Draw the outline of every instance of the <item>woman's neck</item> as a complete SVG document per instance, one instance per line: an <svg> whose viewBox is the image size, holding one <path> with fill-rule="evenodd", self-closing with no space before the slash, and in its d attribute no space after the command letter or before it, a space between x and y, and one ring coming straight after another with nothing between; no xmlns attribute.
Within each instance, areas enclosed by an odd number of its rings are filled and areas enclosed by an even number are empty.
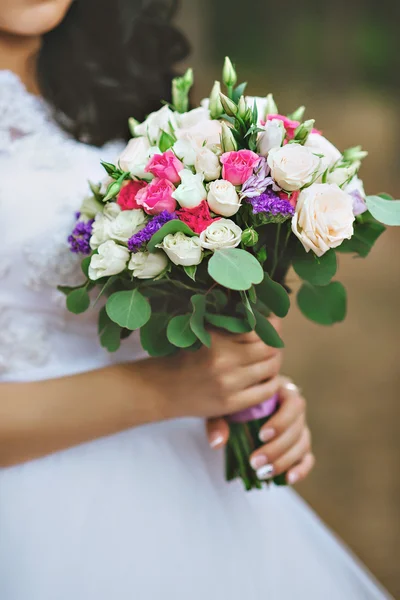
<svg viewBox="0 0 400 600"><path fill-rule="evenodd" d="M40 94L37 77L36 64L37 57L41 44L41 37L28 37L16 36L0 31L0 70L9 70L15 73L25 85L29 92L39 95Z"/></svg>

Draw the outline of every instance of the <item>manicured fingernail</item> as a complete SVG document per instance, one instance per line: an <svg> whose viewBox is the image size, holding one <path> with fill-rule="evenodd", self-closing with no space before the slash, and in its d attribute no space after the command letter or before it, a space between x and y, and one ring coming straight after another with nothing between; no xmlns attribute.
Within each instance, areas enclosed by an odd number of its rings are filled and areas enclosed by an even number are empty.
<svg viewBox="0 0 400 600"><path fill-rule="evenodd" d="M274 471L274 469L273 465L268 464L256 470L256 474L259 480L266 480L270 479L273 475Z"/></svg>
<svg viewBox="0 0 400 600"><path fill-rule="evenodd" d="M295 472L290 472L288 476L288 481L290 485L294 485L299 479L299 477L297 473Z"/></svg>
<svg viewBox="0 0 400 600"><path fill-rule="evenodd" d="M256 455L250 459L250 464L255 471L261 467L262 467L268 463L268 458L264 455Z"/></svg>
<svg viewBox="0 0 400 600"><path fill-rule="evenodd" d="M270 428L268 429L262 429L259 434L259 440L265 443L271 440L275 437L276 433L275 429Z"/></svg>
<svg viewBox="0 0 400 600"><path fill-rule="evenodd" d="M211 448L214 449L215 449L222 445L224 441L224 439L222 435L216 432L216 433L211 434L209 442Z"/></svg>

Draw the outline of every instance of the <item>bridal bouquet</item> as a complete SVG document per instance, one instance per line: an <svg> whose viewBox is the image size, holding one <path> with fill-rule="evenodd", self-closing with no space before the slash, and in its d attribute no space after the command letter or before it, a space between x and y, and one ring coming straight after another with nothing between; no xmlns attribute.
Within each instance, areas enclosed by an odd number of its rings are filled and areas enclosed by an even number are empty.
<svg viewBox="0 0 400 600"><path fill-rule="evenodd" d="M271 94L264 98L244 97L246 84L237 85L236 71L228 58L223 68L224 95L219 82L215 82L210 97L199 107L189 110L188 94L193 82L192 70L173 82L172 105L166 104L142 123L130 119L131 140L114 164L102 163L107 175L101 185L91 185L92 196L85 199L69 240L71 251L86 256L81 265L88 280L78 288L59 288L66 293L68 310L79 314L103 295L108 299L99 310L99 336L102 347L114 352L133 330L139 330L143 348L152 356L165 356L183 349L195 350L211 343L209 328L221 328L233 334L254 330L268 346L283 347L282 340L267 318L271 313L285 318L291 304L285 280L291 266L303 282L297 295L298 306L307 318L326 326L344 320L346 309L346 291L340 282L332 281L337 271L337 252L354 253L364 258L387 225L400 225L400 202L385 194L366 197L358 172L366 153L358 146L341 152L314 127L314 119L303 120L304 106L287 116L280 114ZM259 446L258 431L278 407L276 397L252 409L230 416L231 432L226 458L227 480L241 476L247 489L261 486L247 458ZM97 287L97 299L90 292Z"/></svg>

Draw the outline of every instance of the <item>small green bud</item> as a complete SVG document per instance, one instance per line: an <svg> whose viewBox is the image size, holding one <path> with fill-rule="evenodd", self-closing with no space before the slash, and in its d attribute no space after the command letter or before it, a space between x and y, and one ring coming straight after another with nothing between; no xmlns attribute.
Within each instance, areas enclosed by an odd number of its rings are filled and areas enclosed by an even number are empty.
<svg viewBox="0 0 400 600"><path fill-rule="evenodd" d="M251 247L255 245L258 241L259 237L257 232L255 231L253 227L252 227L245 229L242 233L242 238L241 236L242 243L246 246Z"/></svg>
<svg viewBox="0 0 400 600"><path fill-rule="evenodd" d="M230 116L235 117L238 111L238 107L234 101L229 98L225 95L221 93L220 95L220 99L225 112L228 116Z"/></svg>
<svg viewBox="0 0 400 600"><path fill-rule="evenodd" d="M139 120L138 122L135 118L131 117L128 121L129 129L132 136L133 137L135 137L135 130L138 125L140 125Z"/></svg>
<svg viewBox="0 0 400 600"><path fill-rule="evenodd" d="M188 111L189 107L189 93L194 81L192 69L188 69L183 76L174 78L172 82L172 102L174 107L178 112L183 113Z"/></svg>
<svg viewBox="0 0 400 600"><path fill-rule="evenodd" d="M272 94L271 93L267 95L266 112L266 117L271 114L278 114L278 108L275 102Z"/></svg>
<svg viewBox="0 0 400 600"><path fill-rule="evenodd" d="M221 91L221 86L219 81L215 81L215 82L210 95L210 101L209 108L212 119L217 119L221 117L224 112L224 109L220 99Z"/></svg>
<svg viewBox="0 0 400 600"><path fill-rule="evenodd" d="M223 120L221 124L222 131L221 138L223 150L225 152L235 151L238 149L238 145L231 129Z"/></svg>
<svg viewBox="0 0 400 600"><path fill-rule="evenodd" d="M237 76L236 71L229 57L225 57L225 60L223 70L223 76L222 74L223 81L227 88L232 88L236 85L237 81Z"/></svg>
<svg viewBox="0 0 400 600"><path fill-rule="evenodd" d="M301 106L297 108L292 114L288 115L288 118L292 120L298 121L302 121L306 108L305 110L305 106Z"/></svg>
<svg viewBox="0 0 400 600"><path fill-rule="evenodd" d="M295 131L294 136L294 141L301 144L305 144L306 141L313 128L315 123L315 119L310 119L299 125Z"/></svg>
<svg viewBox="0 0 400 600"><path fill-rule="evenodd" d="M343 160L346 161L352 162L359 161L363 160L368 154L368 152L367 151L363 151L361 146L357 146L345 150L343 154Z"/></svg>
<svg viewBox="0 0 400 600"><path fill-rule="evenodd" d="M248 112L248 108L247 104L243 95L242 95L239 100L238 106L238 110L237 114L241 119L245 119Z"/></svg>

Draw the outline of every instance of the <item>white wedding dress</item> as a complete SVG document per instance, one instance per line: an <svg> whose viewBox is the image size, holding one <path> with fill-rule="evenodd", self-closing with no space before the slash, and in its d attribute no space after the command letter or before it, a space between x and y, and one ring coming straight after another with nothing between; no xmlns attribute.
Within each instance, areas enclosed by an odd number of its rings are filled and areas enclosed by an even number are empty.
<svg viewBox="0 0 400 600"><path fill-rule="evenodd" d="M0 600L326 600L381 599L390 598L292 490L279 488L245 493L240 482L224 482L223 453L209 450L203 420L181 419L132 429L17 466L0 469ZM20 382L56 378L102 367L114 361L136 360L144 355L134 334L116 355L110 355L98 345L95 310L77 318L66 311L64 297L55 289L58 283L72 285L81 279L79 259L68 251L66 240L87 187L87 177L98 181L102 175L100 159L114 159L121 145L113 144L100 149L75 142L52 123L45 103L28 94L14 74L0 72L0 382Z"/></svg>

